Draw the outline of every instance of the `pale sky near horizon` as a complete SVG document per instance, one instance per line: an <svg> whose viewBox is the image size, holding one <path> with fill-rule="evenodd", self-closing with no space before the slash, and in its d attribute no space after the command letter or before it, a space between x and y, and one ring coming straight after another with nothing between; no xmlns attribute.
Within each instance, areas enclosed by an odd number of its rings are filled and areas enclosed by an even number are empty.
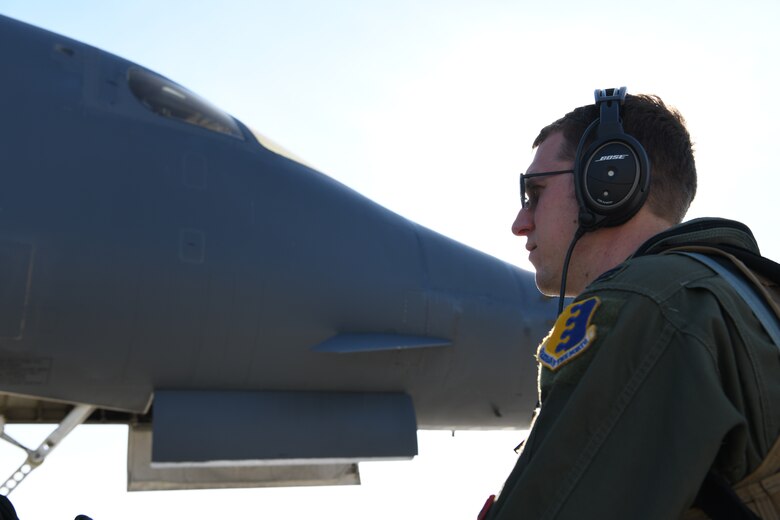
<svg viewBox="0 0 780 520"><path fill-rule="evenodd" d="M780 74L779 2L747 0L742 2L669 0L594 6L585 2L353 0L151 2L0 0L1 13L107 50L173 79L304 158L308 163L403 216L506 261L529 269L523 241L508 232L518 206L517 178L533 157L530 144L540 128L573 108L593 101L593 89L626 85L631 93L656 93L684 114L695 144L700 190L688 217L719 216L741 220L752 228L765 255L780 259L776 222L778 179L774 122L780 120ZM488 494L498 491L514 461L512 449L523 436L517 432L420 432L420 455L412 462L361 463L363 485L345 487L125 493L125 429L112 426L80 426L12 496L21 518L69 519L82 512L98 520L112 519L227 516L231 518L474 518ZM1 444L0 477L4 479L24 458L21 452ZM51 427L11 425L7 430L36 444Z"/></svg>

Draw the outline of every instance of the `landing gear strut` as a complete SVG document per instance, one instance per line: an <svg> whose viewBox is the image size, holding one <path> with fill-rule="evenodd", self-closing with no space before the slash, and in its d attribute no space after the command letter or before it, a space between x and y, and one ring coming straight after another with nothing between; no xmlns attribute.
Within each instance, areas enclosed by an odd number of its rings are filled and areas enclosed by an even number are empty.
<svg viewBox="0 0 780 520"><path fill-rule="evenodd" d="M7 496L37 467L43 462L48 455L75 427L83 423L96 408L90 405L76 405L53 432L47 436L37 449L33 450L26 447L8 435L4 432L5 420L0 415L0 438L24 450L28 455L26 460L0 487L0 495Z"/></svg>

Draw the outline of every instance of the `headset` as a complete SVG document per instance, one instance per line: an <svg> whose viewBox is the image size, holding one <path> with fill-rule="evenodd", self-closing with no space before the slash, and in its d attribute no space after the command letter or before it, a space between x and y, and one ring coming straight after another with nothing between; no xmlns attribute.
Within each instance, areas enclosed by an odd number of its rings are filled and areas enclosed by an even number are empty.
<svg viewBox="0 0 780 520"><path fill-rule="evenodd" d="M643 205L649 193L650 175L650 166L647 154L639 141L624 132L620 112L626 97L626 86L618 89L595 90L595 104L600 116L587 127L578 145L574 168L574 179L576 195L580 209L579 225L583 232L593 231L599 228L621 225L635 215ZM594 134L596 139L585 150L585 146Z"/></svg>
<svg viewBox="0 0 780 520"><path fill-rule="evenodd" d="M648 197L650 180L650 166L648 156L642 145L633 137L624 132L620 115L620 110L626 99L626 86L617 89L595 90L595 104L600 116L587 127L578 144L574 166L574 186L579 208L578 227L566 253L563 266L558 311L559 316L563 308L569 263L576 243L586 233L605 227L617 226L627 221L637 213ZM585 147L593 135L593 143Z"/></svg>

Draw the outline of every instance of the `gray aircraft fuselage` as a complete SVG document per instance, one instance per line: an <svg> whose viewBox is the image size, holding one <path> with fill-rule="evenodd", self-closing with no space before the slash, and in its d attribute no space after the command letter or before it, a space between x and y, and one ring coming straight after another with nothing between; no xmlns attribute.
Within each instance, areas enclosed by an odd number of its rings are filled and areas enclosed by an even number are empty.
<svg viewBox="0 0 780 520"><path fill-rule="evenodd" d="M278 395L334 396L334 404L347 394L408 396L418 429L525 428L536 397L535 348L554 318L554 303L540 295L530 274L402 218L325 175L263 146L245 126L176 84L137 65L88 45L0 16L0 69L3 73L0 119L0 413L10 422L33 422L49 402L55 411L46 420L60 420L55 403L86 403L126 418L148 415L161 391L177 410L181 391L197 408L200 397L223 392L260 392L272 404Z"/></svg>

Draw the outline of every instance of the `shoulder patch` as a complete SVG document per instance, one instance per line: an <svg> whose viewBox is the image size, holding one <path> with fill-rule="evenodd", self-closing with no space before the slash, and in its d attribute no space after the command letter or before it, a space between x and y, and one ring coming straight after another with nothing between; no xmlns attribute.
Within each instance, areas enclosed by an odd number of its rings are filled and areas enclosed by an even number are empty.
<svg viewBox="0 0 780 520"><path fill-rule="evenodd" d="M596 337L596 326L589 323L600 303L600 299L596 296L580 301L574 302L566 307L556 321L552 331L545 339L539 347L538 358L541 364L554 371L573 359L588 348Z"/></svg>

